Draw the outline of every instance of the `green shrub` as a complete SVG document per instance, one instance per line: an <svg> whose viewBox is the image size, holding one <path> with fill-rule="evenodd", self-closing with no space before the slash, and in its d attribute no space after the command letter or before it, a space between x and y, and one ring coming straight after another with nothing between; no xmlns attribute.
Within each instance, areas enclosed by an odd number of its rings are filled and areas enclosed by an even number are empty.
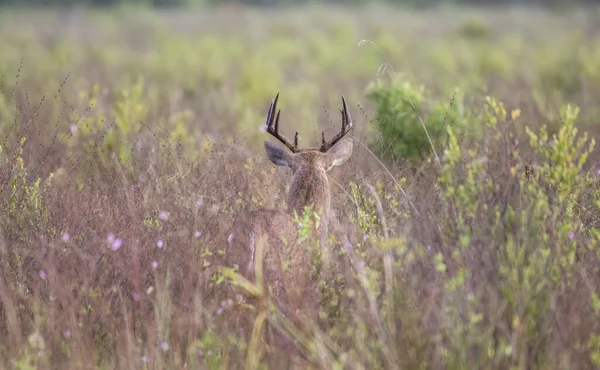
<svg viewBox="0 0 600 370"><path fill-rule="evenodd" d="M432 149L438 150L445 139L441 132L444 126L451 124L455 126L464 126L465 120L462 105L462 96L455 95L451 102L437 101L431 100L423 87L415 87L408 82L396 77L391 83L385 84L381 79L369 86L368 97L375 102L376 108L375 126L378 136L374 145L376 154L388 160L400 158L411 161L417 164L432 153Z"/></svg>

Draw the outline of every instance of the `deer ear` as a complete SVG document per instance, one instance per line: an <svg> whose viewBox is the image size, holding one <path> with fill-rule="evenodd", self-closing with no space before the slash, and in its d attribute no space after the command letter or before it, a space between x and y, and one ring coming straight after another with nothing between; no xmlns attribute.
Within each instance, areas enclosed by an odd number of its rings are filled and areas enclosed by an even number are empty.
<svg viewBox="0 0 600 370"><path fill-rule="evenodd" d="M332 167L336 166L340 166L348 160L352 153L353 145L353 138L347 138L340 141L333 146L326 154L326 171L329 171Z"/></svg>
<svg viewBox="0 0 600 370"><path fill-rule="evenodd" d="M289 152L285 149L269 141L265 141L264 144L267 156L271 162L278 166L283 166L292 167L293 159L293 154Z"/></svg>

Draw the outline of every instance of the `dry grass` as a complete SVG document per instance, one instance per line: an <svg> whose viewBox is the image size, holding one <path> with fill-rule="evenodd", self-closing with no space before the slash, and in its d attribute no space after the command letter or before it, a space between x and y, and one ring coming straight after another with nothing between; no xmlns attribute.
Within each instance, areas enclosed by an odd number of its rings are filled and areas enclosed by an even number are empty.
<svg viewBox="0 0 600 370"><path fill-rule="evenodd" d="M563 103L573 102L581 108L577 126L594 134L599 96L594 47L599 41L592 14L499 13L486 24L490 32L473 35L472 15L457 13L395 13L379 9L331 13L311 8L293 11L220 10L196 15L144 13L127 21L123 14L65 12L39 21L39 14L8 13L0 19L1 56L0 145L0 364L5 368L256 368L281 358L282 349L266 344L258 334L267 324L295 343L315 368L547 369L585 369L600 365L600 275L597 149L587 155L576 143ZM322 287L323 300L309 332L299 332L264 298L249 304L240 295L225 295L231 282L218 272L231 222L238 210L261 207L283 208L289 177L287 170L275 169L259 150L265 135L259 130L271 97L280 89L285 135L298 128L303 146L316 142L321 128L338 130L339 93L345 93L355 120L353 157L341 168L333 170L333 205L337 221L330 227L339 265L338 275ZM477 135L429 131L431 142L442 160L410 164L403 160L386 161L373 155L378 133L369 122L377 103L366 99L364 91L384 59L397 72L428 87L427 105L449 104L455 85L468 92L460 103ZM525 126L538 133L543 123L562 135L536 146L526 135ZM556 35L577 21L583 36L558 40ZM489 93L506 105L506 118L497 106L489 111L483 97ZM356 47L362 39L372 39L380 51ZM256 286L247 284L238 291L264 296ZM491 116L499 117L497 124L484 125ZM520 118L510 116L519 107Z"/></svg>

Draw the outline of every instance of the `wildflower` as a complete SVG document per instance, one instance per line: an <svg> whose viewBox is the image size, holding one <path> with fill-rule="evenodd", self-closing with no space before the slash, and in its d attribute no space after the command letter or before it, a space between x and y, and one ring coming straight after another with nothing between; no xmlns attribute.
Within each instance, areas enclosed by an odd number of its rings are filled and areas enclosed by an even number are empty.
<svg viewBox="0 0 600 370"><path fill-rule="evenodd" d="M222 315L224 311L222 307L219 307L216 312L217 315Z"/></svg>
<svg viewBox="0 0 600 370"><path fill-rule="evenodd" d="M62 239L64 242L68 242L70 238L70 234L67 232L65 232L62 237Z"/></svg>
<svg viewBox="0 0 600 370"><path fill-rule="evenodd" d="M135 291L132 295L132 297L135 301L139 301L140 299L140 294L136 292Z"/></svg>
<svg viewBox="0 0 600 370"><path fill-rule="evenodd" d="M159 214L159 219L162 221L166 221L168 219L169 215L169 213L165 211L161 211Z"/></svg>
<svg viewBox="0 0 600 370"><path fill-rule="evenodd" d="M600 175L600 169L598 169L597 174Z"/></svg>
<svg viewBox="0 0 600 370"><path fill-rule="evenodd" d="M568 237L570 241L573 241L575 236L573 231L571 231L568 233Z"/></svg>
<svg viewBox="0 0 600 370"><path fill-rule="evenodd" d="M426 251L431 251L431 247L432 249L431 245L427 245L426 249L428 250Z"/></svg>
<svg viewBox="0 0 600 370"><path fill-rule="evenodd" d="M164 341L161 343L161 347L164 352L168 351L169 350L169 346L167 342L165 341Z"/></svg>
<svg viewBox="0 0 600 370"><path fill-rule="evenodd" d="M202 349L198 349L197 353L199 357L203 357L204 355L204 353Z"/></svg>
<svg viewBox="0 0 600 370"><path fill-rule="evenodd" d="M164 244L163 240L158 240L156 244L158 248L163 248Z"/></svg>
<svg viewBox="0 0 600 370"><path fill-rule="evenodd" d="M203 204L203 199L200 199L196 201L196 205L197 207L201 207Z"/></svg>
<svg viewBox="0 0 600 370"><path fill-rule="evenodd" d="M115 235L113 233L109 233L107 236L107 242L111 244L115 241Z"/></svg>
<svg viewBox="0 0 600 370"><path fill-rule="evenodd" d="M201 232L197 230L196 232L195 230L194 236L195 238L199 238L201 236Z"/></svg>
<svg viewBox="0 0 600 370"><path fill-rule="evenodd" d="M39 275L42 280L46 280L47 276L46 273L43 269L39 271Z"/></svg>
<svg viewBox="0 0 600 370"><path fill-rule="evenodd" d="M111 247L113 251L117 251L122 245L122 239L118 238L112 243L112 247Z"/></svg>
<svg viewBox="0 0 600 370"><path fill-rule="evenodd" d="M38 353L38 357L42 358L43 356L44 358L44 350L39 350Z"/></svg>
<svg viewBox="0 0 600 370"><path fill-rule="evenodd" d="M155 261L152 261L152 269L156 270L158 267L158 263L155 259Z"/></svg>
<svg viewBox="0 0 600 370"><path fill-rule="evenodd" d="M76 134L75 133L77 130L77 125L74 123L73 122L70 126L70 130L72 134Z"/></svg>
<svg viewBox="0 0 600 370"><path fill-rule="evenodd" d="M140 358L142 362L146 363L148 360L146 356L141 356L141 358Z"/></svg>
<svg viewBox="0 0 600 370"><path fill-rule="evenodd" d="M209 350L206 352L207 356L211 356L212 354L212 350Z"/></svg>
<svg viewBox="0 0 600 370"><path fill-rule="evenodd" d="M346 239L344 242L344 246L347 248L350 248L351 246L351 245L350 241Z"/></svg>
<svg viewBox="0 0 600 370"><path fill-rule="evenodd" d="M366 235L365 233L362 238L362 241L365 242L367 241L368 237L367 233Z"/></svg>
<svg viewBox="0 0 600 370"><path fill-rule="evenodd" d="M66 338L70 338L71 336L71 331L70 329L66 329L63 333L64 337Z"/></svg>

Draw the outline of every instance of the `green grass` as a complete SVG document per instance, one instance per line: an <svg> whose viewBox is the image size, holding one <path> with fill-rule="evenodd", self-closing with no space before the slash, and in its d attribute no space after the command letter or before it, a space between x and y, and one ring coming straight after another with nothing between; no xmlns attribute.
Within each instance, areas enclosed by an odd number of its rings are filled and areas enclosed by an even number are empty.
<svg viewBox="0 0 600 370"><path fill-rule="evenodd" d="M265 368L286 351L263 340L259 329L268 323L295 339L313 367L365 369L586 369L600 366L600 203L597 137L600 94L600 40L596 9L577 9L565 14L531 9L402 11L375 7L360 9L315 6L280 10L242 8L165 12L57 11L3 11L0 15L0 306L0 368L97 368L102 369ZM355 151L350 161L332 173L333 206L340 224L329 235L339 263L334 278L323 287L323 300L309 332L300 332L266 300L243 302L240 295L225 296L235 275L219 269L231 221L242 208L283 207L290 174L266 161L261 144L268 136L262 131L269 101L280 90L281 132L288 137L300 131L300 146L317 145L322 129L330 136L339 129L340 94L346 95L354 120ZM261 297L261 287L239 279L240 291Z"/></svg>

